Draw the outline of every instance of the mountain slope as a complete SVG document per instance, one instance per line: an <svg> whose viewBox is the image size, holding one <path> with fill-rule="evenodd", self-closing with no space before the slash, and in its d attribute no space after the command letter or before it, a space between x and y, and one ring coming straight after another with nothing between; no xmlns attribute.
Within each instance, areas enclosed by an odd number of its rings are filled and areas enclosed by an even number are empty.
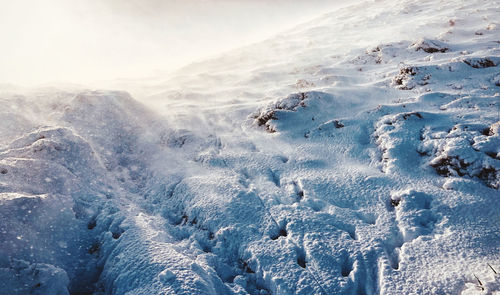
<svg viewBox="0 0 500 295"><path fill-rule="evenodd" d="M379 294L476 294L500 292L500 216L499 212L500 159L500 11L498 2L374 1L340 9L271 39L185 68L167 81L130 90L140 96L140 103L121 91L4 91L0 101L4 123L0 128L0 288L15 294Z"/></svg>

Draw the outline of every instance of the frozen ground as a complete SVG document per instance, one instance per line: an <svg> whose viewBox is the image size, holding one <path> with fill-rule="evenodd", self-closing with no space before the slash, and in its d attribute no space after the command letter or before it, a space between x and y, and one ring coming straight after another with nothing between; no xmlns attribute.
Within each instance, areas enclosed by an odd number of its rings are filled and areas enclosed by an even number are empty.
<svg viewBox="0 0 500 295"><path fill-rule="evenodd" d="M139 100L122 91L99 91L63 88L25 89L3 85L0 100L0 294L500 294L500 1L372 1L331 12L271 39L180 70L173 78L160 82L138 82L126 89Z"/></svg>

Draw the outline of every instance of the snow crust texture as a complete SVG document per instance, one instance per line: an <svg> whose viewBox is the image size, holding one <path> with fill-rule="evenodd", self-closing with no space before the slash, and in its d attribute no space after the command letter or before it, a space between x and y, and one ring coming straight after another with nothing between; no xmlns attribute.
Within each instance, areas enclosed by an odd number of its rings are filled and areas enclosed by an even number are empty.
<svg viewBox="0 0 500 295"><path fill-rule="evenodd" d="M334 11L268 40L179 70L172 78L153 86L149 84L129 91L140 94L137 100L124 91L4 88L0 95L0 294L500 294L500 2L499 1L371 1Z"/></svg>

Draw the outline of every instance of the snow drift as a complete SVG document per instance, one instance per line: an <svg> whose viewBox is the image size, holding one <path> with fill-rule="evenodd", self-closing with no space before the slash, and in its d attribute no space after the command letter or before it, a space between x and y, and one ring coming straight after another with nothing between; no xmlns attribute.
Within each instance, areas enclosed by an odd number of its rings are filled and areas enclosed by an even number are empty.
<svg viewBox="0 0 500 295"><path fill-rule="evenodd" d="M141 94L139 102L123 91L5 89L1 94L0 157L0 288L10 294L477 294L500 292L500 218L499 209L500 153L499 110L500 17L499 2L448 3L428 1L368 2L334 11L271 39L182 69L164 83L130 90Z"/></svg>

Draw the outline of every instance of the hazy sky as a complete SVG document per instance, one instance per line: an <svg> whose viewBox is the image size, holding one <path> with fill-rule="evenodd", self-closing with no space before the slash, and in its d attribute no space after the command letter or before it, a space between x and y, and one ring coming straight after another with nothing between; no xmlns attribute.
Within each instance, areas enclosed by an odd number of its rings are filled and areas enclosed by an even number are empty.
<svg viewBox="0 0 500 295"><path fill-rule="evenodd" d="M93 81L127 77L144 77L160 72L164 73L197 59L264 39L289 27L330 10L334 1L320 0L162 0L0 0L0 83L11 83L27 85L55 82L89 83Z"/></svg>

